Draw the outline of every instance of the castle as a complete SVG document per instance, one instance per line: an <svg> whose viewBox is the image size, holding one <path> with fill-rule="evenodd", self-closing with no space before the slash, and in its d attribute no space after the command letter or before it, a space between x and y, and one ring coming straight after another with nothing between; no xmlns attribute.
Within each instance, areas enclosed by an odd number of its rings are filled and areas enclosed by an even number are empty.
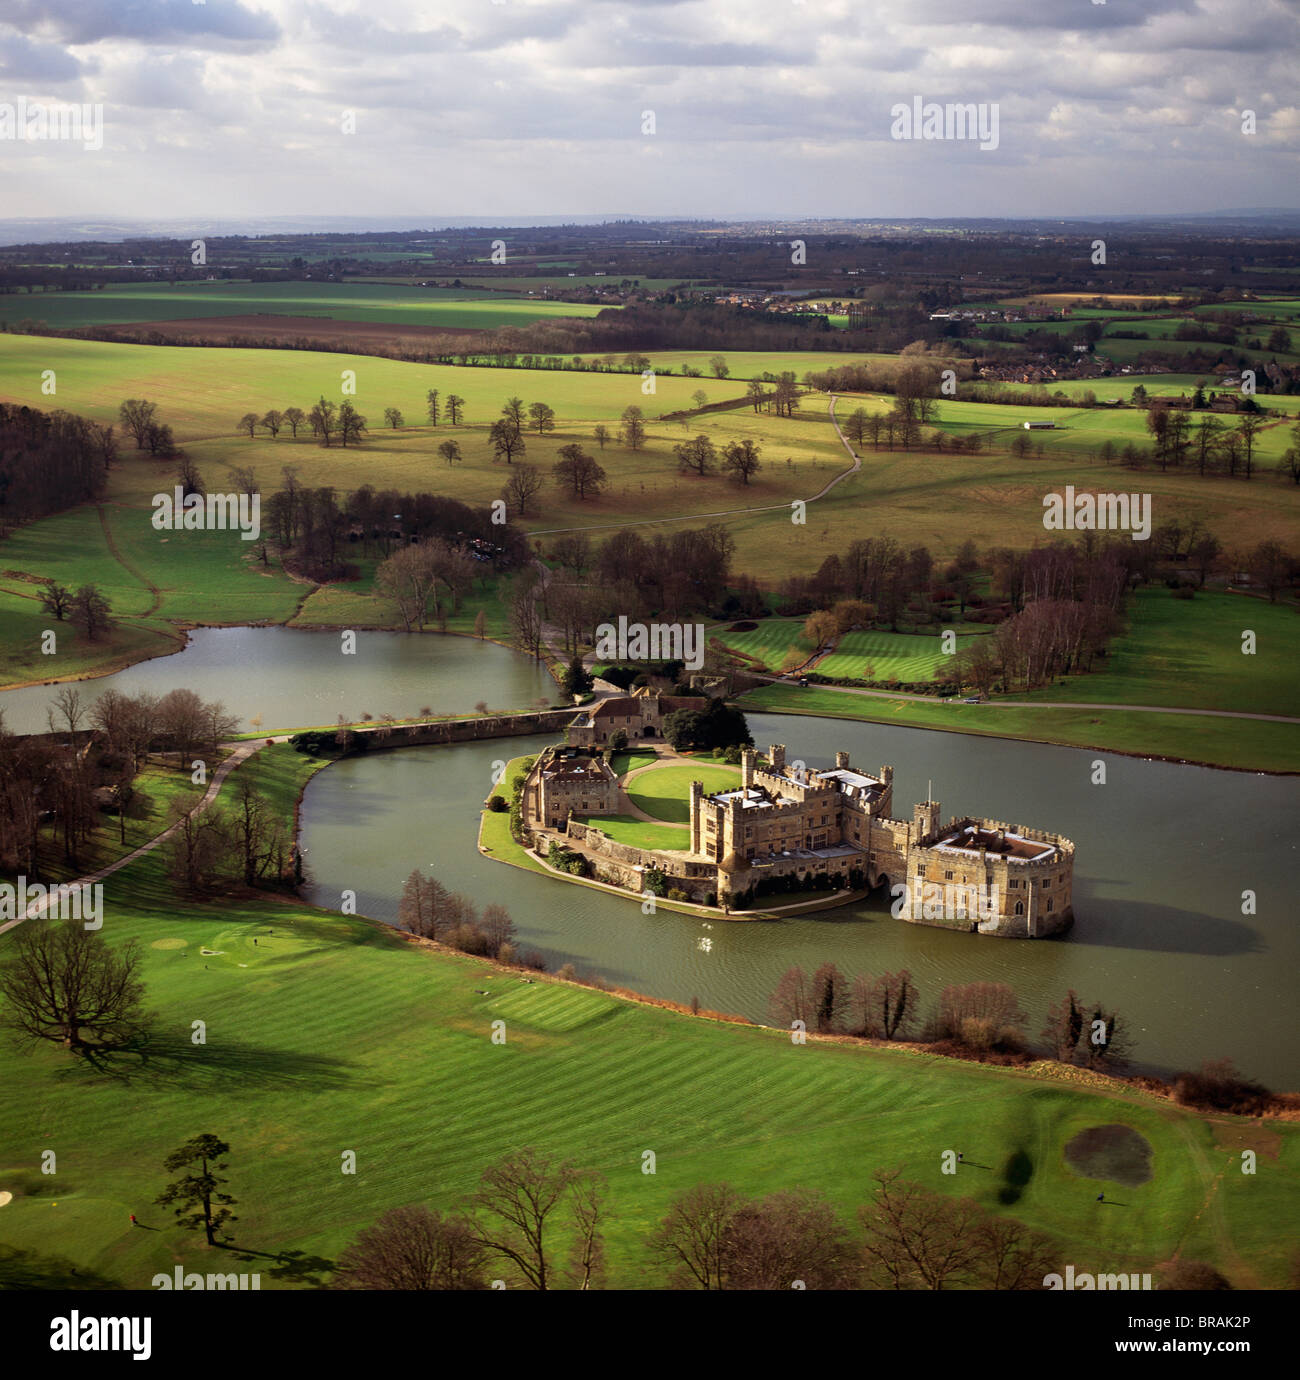
<svg viewBox="0 0 1300 1380"><path fill-rule="evenodd" d="M529 771L522 798L522 823L544 844L551 838L584 854L598 879L641 892L646 871L657 871L678 897L731 910L748 908L767 896L771 907L795 902L794 892L887 889L897 918L1003 937L1042 938L1061 932L1072 924L1073 843L1057 834L983 818L961 817L942 822L938 801L915 804L910 822L892 819L893 767L884 765L876 777L852 767L847 752L836 752L834 769L814 769L786 759L785 745L772 745L765 760L750 748L742 753L740 786L708 795L697 781L690 789L689 849L651 850L617 842L599 828L599 815L625 813L629 806L607 761L580 746L547 749Z"/></svg>

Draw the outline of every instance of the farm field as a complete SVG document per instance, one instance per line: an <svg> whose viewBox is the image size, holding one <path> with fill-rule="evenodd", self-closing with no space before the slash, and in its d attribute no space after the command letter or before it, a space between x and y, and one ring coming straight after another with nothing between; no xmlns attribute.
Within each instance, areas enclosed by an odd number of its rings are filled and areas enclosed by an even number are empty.
<svg viewBox="0 0 1300 1380"><path fill-rule="evenodd" d="M558 317L591 317L604 308L594 305L515 300L476 288L448 289L396 285L301 282L273 283L207 282L201 283L111 285L99 291L0 295L0 321L12 324L31 318L59 331L91 326L263 314L455 329L489 329Z"/></svg>
<svg viewBox="0 0 1300 1380"><path fill-rule="evenodd" d="M527 1144L601 1171L609 1182L607 1246L611 1287L656 1284L642 1243L677 1194L696 1183L729 1180L759 1194L798 1186L823 1190L847 1217L867 1199L875 1169L896 1166L935 1192L960 1192L1056 1237L1077 1269L1147 1270L1176 1252L1223 1269L1237 1286L1285 1285L1287 1249L1274 1226L1292 1215L1300 1131L1271 1121L1248 1192L1229 1174L1247 1125L1034 1070L1027 1074L895 1050L813 1042L796 1050L782 1033L694 1018L541 977L534 982L468 957L416 947L381 925L270 899L178 906L155 856L126 868L106 894L106 934L142 944L147 1000L158 1026L147 1065L124 1055L105 1073L49 1047L13 1063L0 1086L0 1119L11 1128L0 1188L15 1195L5 1210L6 1280L20 1284L38 1276L141 1288L159 1271L211 1267L212 1255L151 1202L166 1181L163 1156L203 1127L230 1142L229 1187L238 1200L233 1249L270 1253L252 1257L265 1289L319 1284L349 1239L388 1208L419 1201L446 1210L474 1189L481 1172L507 1152ZM1126 1212L1099 1213L1094 1198L1107 1181L1079 1177L1066 1166L1063 1147L1083 1128L1127 1124L1152 1145L1156 1176L1125 1194ZM940 1173L939 1149L957 1143L992 1172L954 1179ZM1004 1202L1013 1158L1029 1154L1034 1170L1011 1209ZM56 1180L30 1169L51 1142L63 1146ZM207 1045L188 1040L194 1012L210 1012ZM309 763L273 770L285 791ZM342 1148L357 1152L357 1175L337 1172ZM656 1147L658 1174L641 1174L641 1150ZM507 1044L488 1040L490 1021L507 1021Z"/></svg>

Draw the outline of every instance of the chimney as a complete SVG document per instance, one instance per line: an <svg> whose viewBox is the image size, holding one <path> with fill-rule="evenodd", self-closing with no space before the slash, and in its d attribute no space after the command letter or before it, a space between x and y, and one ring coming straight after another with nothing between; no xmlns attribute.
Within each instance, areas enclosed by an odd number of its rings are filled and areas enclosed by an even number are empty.
<svg viewBox="0 0 1300 1380"><path fill-rule="evenodd" d="M753 749L746 748L742 750L741 758L742 786L746 789L752 788L754 782L755 762L756 754Z"/></svg>
<svg viewBox="0 0 1300 1380"><path fill-rule="evenodd" d="M846 751L837 751L835 754L835 765L836 769L847 769L850 764L850 754Z"/></svg>

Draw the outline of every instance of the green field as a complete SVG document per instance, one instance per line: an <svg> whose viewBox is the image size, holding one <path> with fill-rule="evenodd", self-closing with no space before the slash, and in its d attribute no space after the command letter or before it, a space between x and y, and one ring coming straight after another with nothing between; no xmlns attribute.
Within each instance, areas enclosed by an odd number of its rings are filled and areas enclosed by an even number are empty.
<svg viewBox="0 0 1300 1380"><path fill-rule="evenodd" d="M689 823L689 796L691 781L701 781L707 794L739 788L740 774L737 768L690 764L657 767L634 778L625 788L632 802L648 814L671 823Z"/></svg>
<svg viewBox="0 0 1300 1380"><path fill-rule="evenodd" d="M651 823L629 815L582 816L580 821L601 830L616 842L639 848L663 850L682 850L690 847L689 829Z"/></svg>
<svg viewBox="0 0 1300 1380"><path fill-rule="evenodd" d="M1300 1133L1294 1125L1206 1119L1138 1095L1092 1089L1083 1078L1019 1073L899 1051L814 1043L798 1049L781 1033L696 1019L543 978L533 983L477 960L416 948L385 927L270 898L179 904L154 855L125 868L106 889L105 939L142 942L147 1000L157 1022L147 1061L118 1054L102 1072L51 1047L8 1062L0 1088L0 1120L9 1130L0 1167L7 1282L147 1287L155 1272L185 1269L258 1270L264 1289L320 1282L351 1237L389 1208L417 1201L447 1209L475 1188L480 1172L509 1151L530 1144L603 1172L609 1181L607 1236L610 1286L661 1286L642 1244L674 1196L696 1183L727 1180L754 1194L798 1186L823 1190L848 1217L866 1200L874 1170L897 1165L934 1191L965 1194L1055 1236L1077 1269L1146 1270L1177 1252L1223 1270L1237 1286L1285 1286L1289 1244L1279 1225L1294 1216ZM237 1199L232 1251L210 1252L151 1202L166 1182L163 1155L203 1130L230 1142L229 1187ZM1122 1195L1126 1211L1100 1212L1094 1201L1102 1182L1075 1177L1063 1160L1064 1145L1083 1128L1122 1122L1152 1144L1156 1176ZM266 768L285 798L295 777L315 767L278 748L285 764ZM953 1178L940 1173L940 1152L958 1144L978 1171ZM1011 1208L1004 1202L1012 1162L1027 1155L1034 1170ZM1257 1175L1228 1174L1244 1144L1260 1147ZM40 1173L42 1151L56 1150L57 1174ZM190 1043L193 1020L207 1021L206 1045ZM640 1172L645 1148L655 1149L657 1174ZM489 1039L494 1020L506 1021L506 1044ZM356 1153L356 1174L341 1173L344 1152Z"/></svg>
<svg viewBox="0 0 1300 1380"><path fill-rule="evenodd" d="M1046 703L1041 707L1003 708L990 704L926 703L821 687L800 688L775 684L749 691L736 701L745 712L781 712L897 724L904 726L1044 742L1262 772L1300 773L1300 725L1188 715L1135 712L1122 709L1065 709Z"/></svg>
<svg viewBox="0 0 1300 1380"><path fill-rule="evenodd" d="M264 314L319 318L323 321L368 322L454 329L490 329L564 317L593 317L601 306L516 299L480 289L442 289L372 283L358 284L315 282L259 283L219 282L109 286L97 291L0 295L0 323L11 325L31 318L59 331L92 326Z"/></svg>
<svg viewBox="0 0 1300 1380"><path fill-rule="evenodd" d="M1300 652L1300 613L1293 604L1269 604L1261 599L1223 592L1203 592L1191 600L1176 600L1166 588L1150 588L1137 591L1127 630L1113 641L1109 656L1088 674L1069 678L1063 685L1012 696L1016 699L1087 701L1209 708L1300 717L1300 691L1297 687L1296 667ZM1256 633L1256 651L1243 654L1243 631Z"/></svg>
<svg viewBox="0 0 1300 1380"><path fill-rule="evenodd" d="M927 634L904 635L889 632L861 631L851 632L838 639L835 652L816 663L816 673L830 677L917 682L932 679L947 664L949 657L942 649L941 628ZM970 643L974 637L986 634L987 628L978 633L966 632L960 626L949 629L957 633L956 645L958 652Z"/></svg>

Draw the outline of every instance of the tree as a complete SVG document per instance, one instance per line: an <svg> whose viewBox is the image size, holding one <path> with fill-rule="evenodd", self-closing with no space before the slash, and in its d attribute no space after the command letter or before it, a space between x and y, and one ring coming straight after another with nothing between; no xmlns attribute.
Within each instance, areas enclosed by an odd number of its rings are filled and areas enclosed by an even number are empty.
<svg viewBox="0 0 1300 1380"><path fill-rule="evenodd" d="M87 584L78 588L71 601L70 610L71 619L86 635L89 640L95 640L101 632L110 626L111 605L95 585Z"/></svg>
<svg viewBox="0 0 1300 1380"><path fill-rule="evenodd" d="M753 440L746 438L726 444L723 454L723 468L731 474L732 478L747 486L751 477L761 469L760 450Z"/></svg>
<svg viewBox="0 0 1300 1380"><path fill-rule="evenodd" d="M253 438L260 421L256 413L248 412L241 417L237 426L237 431L246 432L250 438Z"/></svg>
<svg viewBox="0 0 1300 1380"><path fill-rule="evenodd" d="M1132 1044L1127 1023L1122 1021L1116 1012L1106 1010L1100 1002L1091 1003L1085 1019L1082 1047L1086 1056L1087 1065L1090 1069L1102 1071L1112 1070L1118 1071L1127 1066Z"/></svg>
<svg viewBox="0 0 1300 1380"><path fill-rule="evenodd" d="M501 415L504 420L512 424L516 431L522 432L525 425L525 406L519 397L509 397L501 410Z"/></svg>
<svg viewBox="0 0 1300 1380"><path fill-rule="evenodd" d="M1073 1063L1083 1029L1084 1014L1074 990L1070 989L1060 1003L1050 1006L1046 1023L1041 1033L1041 1037L1047 1046L1051 1057L1063 1063Z"/></svg>
<svg viewBox="0 0 1300 1380"><path fill-rule="evenodd" d="M858 977L854 979L851 1022L854 1032L862 1037L888 1040L906 1039L916 1020L919 1006L919 994L908 969L894 973L886 973L873 979Z"/></svg>
<svg viewBox="0 0 1300 1380"><path fill-rule="evenodd" d="M330 447L332 434L336 428L335 416L336 410L335 404L327 400L322 396L311 409L308 418L314 435L319 436L322 446Z"/></svg>
<svg viewBox="0 0 1300 1380"><path fill-rule="evenodd" d="M8 942L0 969L0 1020L18 1040L56 1042L76 1054L125 1044L139 1034L144 987L138 976L142 959L135 939L111 949L98 933L84 930L82 920L58 922L40 917L22 924Z"/></svg>
<svg viewBox="0 0 1300 1380"><path fill-rule="evenodd" d="M520 518L526 516L530 505L544 486L541 471L534 465L522 464L513 469L501 491L501 496Z"/></svg>
<svg viewBox="0 0 1300 1380"><path fill-rule="evenodd" d="M595 426L593 432L594 439L596 439L602 451L610 437L610 432L607 426L602 423Z"/></svg>
<svg viewBox="0 0 1300 1380"><path fill-rule="evenodd" d="M562 687L567 695L581 695L591 690L593 683L592 677L586 670L580 656L575 655L571 660L563 675Z"/></svg>
<svg viewBox="0 0 1300 1380"><path fill-rule="evenodd" d="M292 406L285 409L282 414L283 425L290 426L292 438L296 439L299 427L303 425L307 419L302 409L296 406Z"/></svg>
<svg viewBox="0 0 1300 1380"><path fill-rule="evenodd" d="M638 451L645 442L647 434L641 407L633 405L625 409L622 415L621 437L625 445L633 451Z"/></svg>
<svg viewBox="0 0 1300 1380"><path fill-rule="evenodd" d="M1278 542L1265 540L1248 552L1247 568L1255 580L1267 590L1270 604L1275 602L1278 591L1283 587L1287 580L1292 560Z"/></svg>
<svg viewBox="0 0 1300 1380"><path fill-rule="evenodd" d="M438 448L438 452L444 459L448 465L458 462L462 459L460 444L454 440L448 440L441 443Z"/></svg>
<svg viewBox="0 0 1300 1380"><path fill-rule="evenodd" d="M860 406L846 419L845 426L846 434L858 445L864 444L868 431L868 412Z"/></svg>
<svg viewBox="0 0 1300 1380"><path fill-rule="evenodd" d="M490 1220L476 1224L476 1239L483 1248L511 1263L530 1289L545 1290L552 1287L558 1273L552 1242L563 1226L563 1210L580 1173L569 1163L527 1146L506 1155L501 1161L484 1171L479 1189L471 1201Z"/></svg>
<svg viewBox="0 0 1300 1380"><path fill-rule="evenodd" d="M183 496L187 497L192 494L205 495L206 487L195 461L191 456L184 454L179 459L176 465L178 482L183 491ZM251 475L251 469L246 472Z"/></svg>
<svg viewBox="0 0 1300 1380"><path fill-rule="evenodd" d="M145 400L129 399L121 403L119 410L119 418L124 428L135 440L138 449L144 449L147 428L156 418L157 404Z"/></svg>
<svg viewBox="0 0 1300 1380"><path fill-rule="evenodd" d="M1292 339L1291 335L1284 326L1277 325L1269 335L1266 348L1273 354L1283 354L1290 353L1292 346Z"/></svg>
<svg viewBox="0 0 1300 1380"><path fill-rule="evenodd" d="M449 394L446 399L446 406L449 420L452 425L459 425L462 417L465 403L463 398L454 394Z"/></svg>
<svg viewBox="0 0 1300 1380"><path fill-rule="evenodd" d="M848 993L845 979L832 962L821 964L814 974L811 983L810 1003L815 1029L822 1034L838 1033L842 1029L845 1019Z"/></svg>
<svg viewBox="0 0 1300 1380"><path fill-rule="evenodd" d="M861 1210L860 1218L865 1238L863 1252L868 1280L873 1287L935 1290L974 1283L981 1247L976 1232L983 1213L972 1200L950 1198L901 1179L899 1170L880 1170L873 1177L878 1185L873 1202Z"/></svg>
<svg viewBox="0 0 1300 1380"><path fill-rule="evenodd" d="M754 412L758 413L766 401L766 393L763 383L758 380L750 380L747 386L747 397Z"/></svg>
<svg viewBox="0 0 1300 1380"><path fill-rule="evenodd" d="M701 410L708 404L708 396L702 389L698 389L691 396L697 410Z"/></svg>
<svg viewBox="0 0 1300 1380"><path fill-rule="evenodd" d="M712 473L716 465L717 453L712 441L708 436L701 434L691 440L674 446L674 452L678 460L679 469L684 473L693 472L704 478Z"/></svg>
<svg viewBox="0 0 1300 1380"><path fill-rule="evenodd" d="M812 988L803 969L796 965L785 971L769 999L769 1008L774 1021L777 1025L789 1028L797 1021L803 1022L805 1029L811 1027L815 1020L814 998Z"/></svg>
<svg viewBox="0 0 1300 1380"><path fill-rule="evenodd" d="M528 412L534 426L540 437L548 431L553 430L555 425L555 413L551 407L543 402L535 402L529 406Z"/></svg>
<svg viewBox="0 0 1300 1380"><path fill-rule="evenodd" d="M169 1172L188 1171L168 1185L155 1201L158 1205L174 1207L174 1213L180 1224L192 1230L203 1228L208 1245L216 1246L216 1232L227 1223L239 1220L229 1209L237 1200L221 1188L228 1180L219 1176L229 1167L224 1157L230 1153L230 1146L212 1134L202 1134L169 1153L164 1161L164 1169Z"/></svg>
<svg viewBox="0 0 1300 1380"><path fill-rule="evenodd" d="M647 1243L651 1253L664 1266L671 1286L677 1288L697 1287L703 1290L721 1290L727 1288L726 1245L732 1223L746 1200L727 1183L697 1185L677 1197Z"/></svg>
<svg viewBox="0 0 1300 1380"><path fill-rule="evenodd" d="M358 412L350 400L346 399L339 405L338 416L338 427L341 443L345 448L350 441L359 445L362 433L368 428L366 418Z"/></svg>
<svg viewBox="0 0 1300 1380"><path fill-rule="evenodd" d="M349 1289L420 1291L478 1290L487 1288L486 1251L476 1237L472 1223L462 1215L437 1213L419 1205L388 1210L372 1227L362 1230L341 1254L331 1287Z"/></svg>
<svg viewBox="0 0 1300 1380"><path fill-rule="evenodd" d="M440 411L439 402L439 392L435 389L429 389L426 396L428 419L432 425L438 426Z"/></svg>
<svg viewBox="0 0 1300 1380"><path fill-rule="evenodd" d="M525 454L526 445L522 431L518 425L508 418L503 417L493 422L489 430L489 438L492 443L495 455L499 458L504 457L507 463L512 463L515 456Z"/></svg>
<svg viewBox="0 0 1300 1380"><path fill-rule="evenodd" d="M724 379L728 377L729 373L729 367L725 358L720 355L713 355L709 361L709 366L714 376L719 379Z"/></svg>
<svg viewBox="0 0 1300 1380"><path fill-rule="evenodd" d="M559 453L562 458L554 463L552 471L556 483L570 489L578 499L582 500L589 496L598 497L606 479L606 472L593 457L585 453L576 442L560 448Z"/></svg>
<svg viewBox="0 0 1300 1380"><path fill-rule="evenodd" d="M403 415L400 410L394 407L389 407L385 409L384 415L385 419L393 430L405 425Z"/></svg>
<svg viewBox="0 0 1300 1380"><path fill-rule="evenodd" d="M722 1269L726 1289L777 1290L794 1288L797 1281L807 1289L845 1289L855 1284L858 1268L852 1244L831 1203L820 1193L803 1188L774 1193L757 1203L743 1203L731 1219L722 1242Z"/></svg>
<svg viewBox="0 0 1300 1380"><path fill-rule="evenodd" d="M284 423L284 415L276 409L270 409L264 414L259 423L263 428L269 431L274 440L277 436Z"/></svg>
<svg viewBox="0 0 1300 1380"><path fill-rule="evenodd" d="M72 607L73 593L66 587L56 582L42 587L40 596L42 605L45 611L57 620L61 621L67 617Z"/></svg>

